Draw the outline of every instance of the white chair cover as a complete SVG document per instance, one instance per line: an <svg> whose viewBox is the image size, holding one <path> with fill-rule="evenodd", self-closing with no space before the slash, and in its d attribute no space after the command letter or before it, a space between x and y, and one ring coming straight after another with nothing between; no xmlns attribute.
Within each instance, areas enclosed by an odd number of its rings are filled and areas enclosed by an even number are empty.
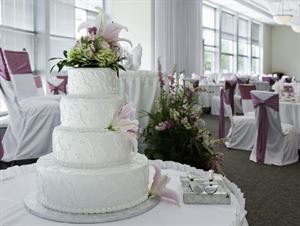
<svg viewBox="0 0 300 226"><path fill-rule="evenodd" d="M255 120L254 115L237 116L233 116L232 113L230 106L224 102L225 108L225 112L229 117L231 125L231 127L227 135L227 140L225 144L227 148L236 149L246 150L251 151L253 147L255 140Z"/></svg>
<svg viewBox="0 0 300 226"><path fill-rule="evenodd" d="M59 102L55 98L46 100L38 97L24 99L19 101L16 94L11 77L6 67L6 62L3 56L1 48L0 50L0 68L5 70L0 71L0 85L1 93L6 103L10 118L7 130L2 141L4 152L3 156L1 160L8 162L18 160L36 158L48 153L52 150L52 132L55 126L60 125L60 115Z"/></svg>
<svg viewBox="0 0 300 226"><path fill-rule="evenodd" d="M287 124L281 124L280 116L278 111L266 105L267 118L268 128L265 153L264 158L264 164L271 164L280 166L290 164L298 161L298 142L299 134L295 127L291 125ZM257 162L257 145L259 137L257 136L260 123L259 114L261 110L261 104L255 110L256 129L256 133L255 137L257 137L252 152L250 156L250 160ZM252 97L255 96L262 101L266 101L270 98L278 94L277 93L261 91L256 91L252 90L251 93Z"/></svg>

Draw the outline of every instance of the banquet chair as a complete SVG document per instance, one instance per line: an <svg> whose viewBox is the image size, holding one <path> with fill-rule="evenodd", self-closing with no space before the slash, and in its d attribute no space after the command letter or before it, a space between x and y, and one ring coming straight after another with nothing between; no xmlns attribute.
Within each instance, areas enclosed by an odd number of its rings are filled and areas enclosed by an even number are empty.
<svg viewBox="0 0 300 226"><path fill-rule="evenodd" d="M67 79L63 78L59 78L57 75L57 77L53 77L47 80L48 88L48 92L54 95L58 95L67 94Z"/></svg>
<svg viewBox="0 0 300 226"><path fill-rule="evenodd" d="M271 164L281 166L290 164L294 163L298 161L298 141L299 133L295 127L289 124L285 124L281 123L279 112L279 97L278 93L259 91L254 91L254 90L250 92L253 103L255 110L256 132L256 140L252 151L250 156L250 160L260 164Z"/></svg>
<svg viewBox="0 0 300 226"><path fill-rule="evenodd" d="M225 112L229 117L231 126L227 135L225 144L227 148L236 149L246 150L251 151L253 147L255 141L254 137L255 133L255 120L254 115L238 116L233 116L229 101L223 88L221 88L220 95L220 105L219 128L219 138L222 139L225 137Z"/></svg>
<svg viewBox="0 0 300 226"><path fill-rule="evenodd" d="M233 114L238 113L242 113L242 110L241 97L235 95L236 90L237 80L226 80L224 85L226 94L230 104L232 111ZM219 115L220 109L220 96L218 95L214 95L211 101L211 114L214 115ZM224 116L228 116L226 112Z"/></svg>
<svg viewBox="0 0 300 226"><path fill-rule="evenodd" d="M41 77L37 75L33 75L31 69L29 57L27 51L16 51L4 50L3 54L5 59L8 71L11 79L13 83L13 87L15 91L17 97L20 102L24 101L22 100L28 101L29 98L31 102L32 101L60 101L61 97L60 95L55 97L51 96L46 96L44 91Z"/></svg>
<svg viewBox="0 0 300 226"><path fill-rule="evenodd" d="M10 71L5 57L0 47L0 89L2 97L6 103L10 119L8 123L8 127L4 136L2 143L4 152L1 160L5 162L10 162L18 160L34 159L50 152L52 148L52 132L55 127L60 124L60 116L59 101L54 101L36 100L34 101L29 98L19 101L15 91L10 72ZM22 67L18 67L18 72L23 73L28 72ZM11 69L13 68L11 64Z"/></svg>
<svg viewBox="0 0 300 226"><path fill-rule="evenodd" d="M255 85L251 84L241 84L239 87L240 93L242 100L242 104L243 114L245 115L249 114L253 114L254 113L254 109L253 104L251 98L250 91L254 90L256 89Z"/></svg>

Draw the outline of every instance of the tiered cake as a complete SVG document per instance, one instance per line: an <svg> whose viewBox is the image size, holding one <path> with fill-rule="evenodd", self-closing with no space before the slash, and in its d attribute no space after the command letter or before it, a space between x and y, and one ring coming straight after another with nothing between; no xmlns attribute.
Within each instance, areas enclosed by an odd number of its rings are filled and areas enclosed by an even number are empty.
<svg viewBox="0 0 300 226"><path fill-rule="evenodd" d="M53 152L39 159L37 163L38 201L43 205L54 210L72 213L83 213L90 214L117 211L135 206L147 199L148 195L148 161L145 156L134 152L133 145L123 132L111 131L106 129L113 119L114 114L120 110L122 102L117 93L116 86L117 80L116 73L110 69L83 68L81 69L70 69L68 73L68 95L62 98L60 105L61 109L61 125L55 128L53 135Z"/></svg>

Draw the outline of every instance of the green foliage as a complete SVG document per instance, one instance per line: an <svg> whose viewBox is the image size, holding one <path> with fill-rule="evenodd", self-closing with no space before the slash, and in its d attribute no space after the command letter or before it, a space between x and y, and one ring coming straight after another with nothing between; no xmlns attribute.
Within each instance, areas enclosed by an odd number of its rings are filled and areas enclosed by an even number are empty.
<svg viewBox="0 0 300 226"><path fill-rule="evenodd" d="M145 153L149 159L158 159L174 161L193 166L198 168L207 169L213 168L216 171L220 171L219 164L220 156L219 154L215 154L212 147L219 140L214 140L205 126L205 122L201 119L202 109L198 102L199 99L197 90L192 87L181 87L178 85L178 81L172 79L170 86L166 89L162 88L157 102L156 111L148 113L150 119L147 127L143 132L143 136L147 145Z"/></svg>
<svg viewBox="0 0 300 226"><path fill-rule="evenodd" d="M64 51L64 58L52 58L49 60L59 60L59 62L52 67L51 71L57 66L59 72L66 66L78 68L93 67L110 68L115 71L119 74L119 69L126 70L119 62L123 59L119 57L117 52L112 48L110 48L109 44L104 40L102 36L86 36L77 41L76 45L68 51Z"/></svg>

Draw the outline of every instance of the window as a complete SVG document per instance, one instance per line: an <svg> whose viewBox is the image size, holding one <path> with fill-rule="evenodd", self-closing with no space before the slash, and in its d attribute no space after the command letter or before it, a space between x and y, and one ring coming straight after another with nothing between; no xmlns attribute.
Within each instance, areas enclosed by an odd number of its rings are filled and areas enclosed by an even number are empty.
<svg viewBox="0 0 300 226"><path fill-rule="evenodd" d="M220 73L236 73L241 74L260 73L261 63L260 50L261 52L260 33L261 25L244 16L240 16L232 12L225 11L220 7L216 7L208 3L203 4L203 16L202 20L203 26L204 52L204 72L209 73L215 72Z"/></svg>
<svg viewBox="0 0 300 226"><path fill-rule="evenodd" d="M251 73L252 73L256 74L260 72L260 41L259 43L260 37L260 28L259 24L253 23L252 22L251 31Z"/></svg>
<svg viewBox="0 0 300 226"><path fill-rule="evenodd" d="M221 59L220 68L222 73L230 73L234 72L234 68L235 38L235 28L234 24L235 20L234 16L230 14L225 12L221 12Z"/></svg>
<svg viewBox="0 0 300 226"><path fill-rule="evenodd" d="M207 74L207 72L211 73L216 71L215 64L216 66L217 45L216 32L217 34L216 27L216 9L212 7L204 5L203 8L203 29L204 49L204 69Z"/></svg>
<svg viewBox="0 0 300 226"><path fill-rule="evenodd" d="M249 69L250 63L249 61L250 57L250 33L249 29L250 25L249 26L249 21L245 19L239 18L238 21L238 49L237 68L237 73L241 74L245 74L249 73Z"/></svg>

